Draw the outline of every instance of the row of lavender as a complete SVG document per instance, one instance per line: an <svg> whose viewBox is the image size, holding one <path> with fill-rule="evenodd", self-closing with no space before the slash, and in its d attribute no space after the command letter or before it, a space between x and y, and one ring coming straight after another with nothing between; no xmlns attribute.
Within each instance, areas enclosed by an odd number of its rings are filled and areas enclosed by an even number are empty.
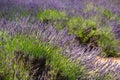
<svg viewBox="0 0 120 80"><path fill-rule="evenodd" d="M67 56L73 61L77 61L78 64L80 64L84 65L88 68L86 73L90 74L89 78L92 79L99 75L99 78L103 79L102 78L102 77L109 73L111 73L113 77L119 80L120 78L120 66L116 63L112 63L112 61L111 60L106 62L107 63L101 63L101 61L100 59L96 59L96 56L100 54L100 49L92 49L88 47L80 45L79 46L79 42L76 40L74 35L69 35L67 31L66 30L62 30L60 31L56 30L53 26L49 25L45 25L39 22L37 22L33 24L29 23L29 18L22 18L22 19L18 21L14 21L10 22L11 21L1 20L0 23L0 30L3 31L8 31L10 35L13 35L17 33L22 34L27 34L31 35L34 31L34 34L35 38L39 38L42 41L44 41L48 43L52 43L54 45L52 46L57 46L62 48L62 49L61 53Z"/></svg>
<svg viewBox="0 0 120 80"><path fill-rule="evenodd" d="M38 11L40 9L54 9L62 11L66 11L64 12L66 13L70 16L78 16L80 15L85 18L90 18L92 19L97 17L97 21L99 22L103 21L102 25L99 26L106 26L106 25L113 28L113 32L116 33L117 38L120 38L120 16L119 1L117 0L114 1L110 0L64 0L66 1L62 0L48 0L50 1L44 0L23 0L25 1L21 0L0 0L1 8L0 6L1 11L2 9L5 10L9 10L12 4L13 5L15 2L15 4L26 5L28 5L26 6L30 8L29 9L33 8L34 11ZM15 8L17 6L12 6Z"/></svg>

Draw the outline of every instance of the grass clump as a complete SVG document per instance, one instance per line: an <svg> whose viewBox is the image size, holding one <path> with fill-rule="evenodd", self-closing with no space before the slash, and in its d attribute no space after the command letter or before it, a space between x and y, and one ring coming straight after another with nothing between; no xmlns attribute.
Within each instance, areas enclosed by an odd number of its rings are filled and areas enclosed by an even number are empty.
<svg viewBox="0 0 120 80"><path fill-rule="evenodd" d="M68 21L67 26L68 31L73 34L74 34L78 37L81 38L81 42L84 43L90 42L89 41L89 39L94 36L97 29L97 26L95 22L91 20L87 19L89 20L83 20L80 16L79 18L73 17L75 18L72 18Z"/></svg>
<svg viewBox="0 0 120 80"><path fill-rule="evenodd" d="M19 76L21 80L22 79L25 80L30 77L30 78L34 79L38 79L38 75L41 76L39 75L43 76L44 79L55 80L75 80L79 74L80 70L80 68L74 63L73 63L66 57L60 54L57 53L59 53L59 49L55 48L50 45L48 45L37 40L32 37L28 37L21 35L12 37L8 36L7 37L3 36L4 41L5 41L3 45L1 46L4 46L4 51L2 51L2 54L6 53L5 59L3 58L1 63L3 67L0 69L2 69L1 73L4 74L5 78L10 78L11 80L15 80L13 79L18 78L16 74L17 73L19 73L20 74ZM18 64L19 63L14 63L12 62L15 56L15 50L20 51L24 54L21 55L29 55L30 64L29 65L31 66L27 66L27 69L23 70L24 65L22 65L25 62L23 61L22 60L21 66L17 66ZM44 67L43 69L41 72L41 67L43 67L40 63L43 63ZM9 68L10 66L15 67L13 68ZM35 66L36 64L38 67L36 68ZM35 73L35 70L39 70L37 71ZM9 65L9 64L13 64L14 65ZM23 77L20 77L21 74ZM34 72L34 74L32 73L30 72ZM3 62L4 64L4 65L2 64ZM80 72L83 73L83 71ZM24 71L25 73L22 72ZM20 52L19 54L21 54ZM31 68L32 66L32 70ZM31 73L31 77L30 75ZM37 78L36 76L37 74ZM39 73L40 72L42 73ZM13 75L15 76L12 76Z"/></svg>
<svg viewBox="0 0 120 80"><path fill-rule="evenodd" d="M102 51L102 55L108 57L113 57L117 56L117 53L115 49L119 46L118 45L119 41L116 39L114 34L110 29L110 28L105 27L103 28L101 29L103 30L98 31L99 37L97 42L100 47L101 47Z"/></svg>
<svg viewBox="0 0 120 80"><path fill-rule="evenodd" d="M55 28L58 29L63 29L63 25L64 27L66 23L65 23L68 18L67 17L66 13L62 11L60 11L48 9L47 10L39 11L38 12L36 15L37 19L38 19L42 22L46 24L50 24L55 25Z"/></svg>
<svg viewBox="0 0 120 80"><path fill-rule="evenodd" d="M39 11L37 14L37 16L41 21L50 20L57 20L64 19L66 15L64 12L61 12L56 10L52 10L48 9L48 10Z"/></svg>
<svg viewBox="0 0 120 80"><path fill-rule="evenodd" d="M67 28L69 32L70 33L76 35L80 42L84 44L90 44L91 47L101 47L102 51L102 56L104 53L104 56L108 57L112 57L117 56L115 49L117 47L118 41L115 37L115 36L111 29L105 26L106 27L99 27L99 24L91 19L85 19L85 20L80 17L74 17L70 19L67 24Z"/></svg>
<svg viewBox="0 0 120 80"><path fill-rule="evenodd" d="M112 19L111 18L113 15L111 11L109 10L104 9L102 12L103 17L108 19Z"/></svg>

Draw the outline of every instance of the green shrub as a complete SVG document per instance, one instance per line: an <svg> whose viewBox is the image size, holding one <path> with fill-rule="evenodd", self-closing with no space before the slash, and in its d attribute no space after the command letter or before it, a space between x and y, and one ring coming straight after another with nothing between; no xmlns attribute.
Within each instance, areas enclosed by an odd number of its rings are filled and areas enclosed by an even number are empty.
<svg viewBox="0 0 120 80"><path fill-rule="evenodd" d="M62 11L53 10L47 9L48 10L38 11L37 15L36 13L36 18L40 20L42 22L46 24L49 24L47 23L54 25L56 29L60 30L63 29L66 24L66 22L68 19L66 13Z"/></svg>
<svg viewBox="0 0 120 80"><path fill-rule="evenodd" d="M66 16L67 15L63 12L62 12L55 10L48 10L50 9L46 10L40 11L37 13L37 18L41 20L41 21L48 20L57 20L64 19Z"/></svg>
<svg viewBox="0 0 120 80"><path fill-rule="evenodd" d="M6 50L5 45L6 44L6 47L9 47L11 46L7 45L9 42L8 43L6 39L10 40L9 39L9 37L7 38L5 38L5 35L7 37L6 34L7 33L0 32L0 48L1 46L0 50L0 54L1 52L0 57L0 72L3 76L3 79L6 80L17 80L18 79L23 80L27 80L28 78L28 72L27 68L25 68L23 64L25 63L21 62L20 61L19 66L15 59L12 51L10 51L10 47L9 49L8 51Z"/></svg>
<svg viewBox="0 0 120 80"><path fill-rule="evenodd" d="M67 24L67 28L70 34L73 34L77 36L80 40L80 42L87 44L90 43L91 45L92 46L97 47L101 47L102 51L102 55L104 52L104 55L109 57L112 56L116 56L116 52L115 49L117 46L118 42L115 37L113 32L112 31L109 27L105 27L99 28L98 26L100 25L96 23L98 22L93 21L92 19L88 19L84 20L80 17L73 17L71 18L70 18Z"/></svg>
<svg viewBox="0 0 120 80"><path fill-rule="evenodd" d="M115 52L115 48L119 47L118 46L118 41L115 37L114 33L112 33L111 29L107 27L103 27L102 29L98 31L98 33L99 37L97 42L100 47L102 48L104 55L105 56L109 57L113 57L117 55L116 50Z"/></svg>
<svg viewBox="0 0 120 80"><path fill-rule="evenodd" d="M89 20L83 20L81 17L77 18L74 17L70 19L67 24L67 28L70 33L74 34L78 37L80 37L82 42L85 43L87 43L91 37L95 35L95 30L96 32L97 27L96 23L94 21L87 19Z"/></svg>
<svg viewBox="0 0 120 80"><path fill-rule="evenodd" d="M67 25L66 25L69 32L69 33L74 34L78 36L82 36L81 35L83 31L83 30L82 26L81 28L83 21L81 17L80 18L72 17L72 19L71 17L67 23Z"/></svg>
<svg viewBox="0 0 120 80"><path fill-rule="evenodd" d="M104 17L108 19L110 19L112 16L113 15L112 12L106 9L105 10L104 9L102 13L103 17Z"/></svg>
<svg viewBox="0 0 120 80"><path fill-rule="evenodd" d="M3 37L5 42L4 43L3 45L5 49L6 54L11 56L10 58L12 58L14 50L21 51L34 58L37 58L46 57L47 61L46 60L46 65L50 65L50 69L49 74L51 74L51 76L56 77L59 71L63 76L67 77L68 80L75 80L78 75L79 75L80 69L81 68L77 67L76 63L72 63L69 59L61 54L58 54L59 50L60 49L54 48L51 46L37 40L32 37L28 37L20 35L18 36L11 37L9 36ZM11 76L14 75L14 72L11 72L7 70L11 70L11 71L14 69L9 69L9 66L11 65L6 64L5 63L6 68L3 67L3 72L1 73L8 71L9 75L8 74L8 78L14 79L15 78ZM17 66L15 65L17 64L13 64L13 66L15 66L14 70L18 69L19 70ZM23 75L21 79L26 80L22 78L27 77L27 73L26 75ZM8 63L8 61L9 59L7 58L5 62L3 58L3 62ZM20 73L24 71L21 70L23 70L21 66L20 71L21 71ZM83 75L83 71L81 71L82 74L80 75ZM20 75L25 74L23 73ZM10 64L11 64L11 62L9 63ZM56 79L59 80L61 79Z"/></svg>

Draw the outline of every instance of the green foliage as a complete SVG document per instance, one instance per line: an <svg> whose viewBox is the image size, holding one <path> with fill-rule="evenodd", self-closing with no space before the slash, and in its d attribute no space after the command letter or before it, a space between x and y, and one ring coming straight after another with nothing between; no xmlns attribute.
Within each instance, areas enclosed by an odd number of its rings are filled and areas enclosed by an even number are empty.
<svg viewBox="0 0 120 80"><path fill-rule="evenodd" d="M46 63L48 63L45 65L50 65L51 69L50 73L51 72L52 72L51 75L57 76L57 73L60 72L60 73L68 78L68 80L75 80L75 79L79 74L80 70L79 72L80 67L79 69L76 64L71 62L71 61L61 54L58 54L59 50L60 49L54 48L51 46L37 40L32 37L28 37L20 35L19 36L9 37L11 36L7 37L9 36L4 37L6 36L2 37L5 39L4 45L3 45L5 49L5 52L8 53L6 54L11 56L10 58L10 60L13 55L13 52L16 50L21 51L27 54L28 55L33 56L33 58L35 58L46 57L47 61ZM9 69L8 67L11 66L7 64L3 65L7 67L4 68L4 67L2 68L4 73L5 72L6 72L7 69L10 70L17 69L19 70L17 66L16 65L17 64L13 64L12 67L16 66L15 68ZM8 78L14 79L15 78L10 75L12 75L15 73L8 71L9 74L12 74L7 76L9 77ZM8 57L5 62L3 58L3 62L8 63L9 58L8 60ZM21 72L19 73L23 72L23 68L21 67L19 72ZM26 76L28 75L24 75L21 79L25 76ZM11 64L11 62L9 63L10 64ZM82 74L82 71L81 72Z"/></svg>
<svg viewBox="0 0 120 80"><path fill-rule="evenodd" d="M106 9L105 10L104 9L102 13L103 17L104 17L108 19L111 19L112 15L113 16L112 12Z"/></svg>
<svg viewBox="0 0 120 80"><path fill-rule="evenodd" d="M114 34L110 28L106 27L99 28L98 26L100 25L96 23L98 22L93 21L92 19L88 19L84 20L80 17L73 17L71 18L70 18L67 24L67 28L70 34L73 34L80 38L80 40L81 42L86 44L90 43L91 45L97 47L101 47L102 49L102 53L100 53L105 55L103 56L108 56L108 57L112 56L116 56L115 48L117 47L118 42L115 38Z"/></svg>
<svg viewBox="0 0 120 80"><path fill-rule="evenodd" d="M71 17L67 23L67 28L69 32L78 36L82 36L81 35L83 31L83 28L81 27L83 22L82 18L80 17L81 18L72 17L72 19Z"/></svg>
<svg viewBox="0 0 120 80"><path fill-rule="evenodd" d="M49 10L38 11L37 15L36 13L36 18L43 22L43 23L48 24L48 23L54 25L56 29L60 30L63 29L63 28L66 24L67 19L68 20L66 13L63 11L52 10L48 9Z"/></svg>
<svg viewBox="0 0 120 80"><path fill-rule="evenodd" d="M43 10L45 11L40 11L37 13L37 17L42 21L46 20L44 19L51 20L57 20L64 19L66 15L64 12L62 12L55 10Z"/></svg>
<svg viewBox="0 0 120 80"><path fill-rule="evenodd" d="M102 48L103 52L101 53L104 53L104 56L111 57L116 56L117 55L115 49L115 48L119 47L116 45L118 45L118 41L115 37L115 35L111 32L110 28L108 29L107 27L103 27L102 30L98 31L98 35L99 35L98 41L97 41L99 46Z"/></svg>
<svg viewBox="0 0 120 80"><path fill-rule="evenodd" d="M27 80L28 78L28 70L24 67L24 63L23 62L19 63L19 66L18 64L15 60L13 55L7 55L9 54L6 55L2 53L4 56L0 62L1 66L0 67L0 72L3 76L4 80L19 80L17 79Z"/></svg>
<svg viewBox="0 0 120 80"><path fill-rule="evenodd" d="M83 20L81 17L77 18L74 17L70 19L67 24L67 28L70 33L74 34L78 37L80 37L82 42L84 43L88 42L88 41L91 37L95 35L96 27L97 26L95 22L89 19L87 20Z"/></svg>
<svg viewBox="0 0 120 80"><path fill-rule="evenodd" d="M0 48L1 46L0 50L0 54L1 52L0 57L0 72L3 76L4 80L16 80L20 79L23 80L27 80L28 76L28 70L22 65L25 63L21 62L20 61L19 66L15 59L13 53L14 52L10 52L10 47L7 54L6 51L7 53L7 51L4 45L7 44L6 41L5 37L2 37L6 35L6 33L0 32Z"/></svg>
<svg viewBox="0 0 120 80"><path fill-rule="evenodd" d="M87 36L88 34L87 35L83 34L87 37L84 38L86 39L85 41L86 43L87 39L91 41L89 42L94 42L90 40L92 39L93 41L94 39L95 45L96 43L99 48L100 46L102 50L101 54L104 56L108 57L112 57L117 55L116 50L114 50L118 47L117 43L118 45L118 41L119 40L115 39L115 36L111 29L109 27L105 27L109 25L106 21L110 20L109 21L115 20L117 19L118 21L118 17L117 14L113 14L110 10L103 8L105 7L100 6L96 7L92 5L94 4L88 3L86 10L85 8L85 13L93 10L101 13L102 14L98 16L95 21L97 21L94 23L98 25L96 25L97 27L93 29L95 30L91 30L90 34L92 35L88 36ZM99 26L103 26L100 30ZM102 17L102 18L100 21L99 18L100 18ZM93 15L92 18L94 18ZM86 22L85 24L87 24Z"/></svg>
<svg viewBox="0 0 120 80"><path fill-rule="evenodd" d="M97 34L99 34L99 38L98 43L102 46L107 47L108 44L108 46L115 45L115 43L116 43L114 34L111 32L110 27L109 29L106 27L104 27L100 30L99 30ZM109 41L109 45L108 43ZM106 44L107 44L107 45L106 46Z"/></svg>

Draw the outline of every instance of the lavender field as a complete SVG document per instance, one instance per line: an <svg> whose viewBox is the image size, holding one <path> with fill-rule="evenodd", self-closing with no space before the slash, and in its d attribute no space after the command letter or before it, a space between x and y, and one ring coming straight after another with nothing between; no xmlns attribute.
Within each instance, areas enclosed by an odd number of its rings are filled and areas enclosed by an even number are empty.
<svg viewBox="0 0 120 80"><path fill-rule="evenodd" d="M0 80L120 80L120 0L0 0Z"/></svg>

